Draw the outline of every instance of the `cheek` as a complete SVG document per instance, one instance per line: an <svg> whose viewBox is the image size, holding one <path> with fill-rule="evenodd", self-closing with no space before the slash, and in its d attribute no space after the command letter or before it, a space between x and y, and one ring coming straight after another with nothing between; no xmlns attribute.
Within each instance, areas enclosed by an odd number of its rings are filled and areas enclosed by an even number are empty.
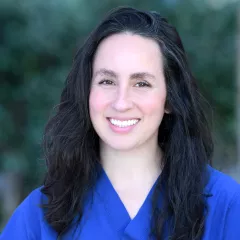
<svg viewBox="0 0 240 240"><path fill-rule="evenodd" d="M90 114L93 115L94 115L100 112L105 109L105 108L107 104L107 99L106 94L102 93L104 92L99 91L96 89L92 89L90 93L89 102Z"/></svg>
<svg viewBox="0 0 240 240"><path fill-rule="evenodd" d="M164 113L165 107L165 103L166 99L165 94L155 94L153 95L148 97L144 99L144 100L141 105L143 110L144 110L145 114L149 115L149 116L153 115L154 116L158 115L160 116Z"/></svg>

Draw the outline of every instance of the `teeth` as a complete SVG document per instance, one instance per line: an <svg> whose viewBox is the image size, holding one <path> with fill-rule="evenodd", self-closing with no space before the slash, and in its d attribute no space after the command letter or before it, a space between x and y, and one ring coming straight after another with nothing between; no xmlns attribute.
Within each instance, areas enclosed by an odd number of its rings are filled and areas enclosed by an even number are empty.
<svg viewBox="0 0 240 240"><path fill-rule="evenodd" d="M123 127L121 128L133 125L135 125L139 120L134 119L132 120L122 121L114 119L110 119L110 122L114 125L119 127Z"/></svg>

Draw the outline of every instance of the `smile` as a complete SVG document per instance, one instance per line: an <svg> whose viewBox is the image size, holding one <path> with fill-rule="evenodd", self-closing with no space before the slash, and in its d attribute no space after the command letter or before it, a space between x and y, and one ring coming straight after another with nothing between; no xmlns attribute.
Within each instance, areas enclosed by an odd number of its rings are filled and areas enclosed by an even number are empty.
<svg viewBox="0 0 240 240"><path fill-rule="evenodd" d="M131 126L137 124L139 121L139 119L134 119L126 120L122 121L117 119L109 118L109 122L110 121L112 125L122 128Z"/></svg>

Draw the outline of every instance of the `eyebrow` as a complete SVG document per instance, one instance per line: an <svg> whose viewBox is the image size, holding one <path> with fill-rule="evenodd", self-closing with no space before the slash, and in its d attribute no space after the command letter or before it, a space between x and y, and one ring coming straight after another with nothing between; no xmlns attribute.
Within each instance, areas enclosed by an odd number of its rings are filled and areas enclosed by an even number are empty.
<svg viewBox="0 0 240 240"><path fill-rule="evenodd" d="M94 74L93 78L94 78L98 75L103 75L114 78L118 78L118 74L111 70L110 70L103 68L99 70ZM143 79L147 78L156 79L155 76L147 72L137 72L130 75L131 80L132 79Z"/></svg>
<svg viewBox="0 0 240 240"><path fill-rule="evenodd" d="M113 78L117 78L118 76L114 71L105 69L106 68L103 68L101 69L94 73L96 74L93 75L93 79L94 78L98 75L103 75L108 76Z"/></svg>
<svg viewBox="0 0 240 240"><path fill-rule="evenodd" d="M131 77L129 78L134 79L144 79L148 78L155 79L155 76L147 72L139 72L131 74Z"/></svg>

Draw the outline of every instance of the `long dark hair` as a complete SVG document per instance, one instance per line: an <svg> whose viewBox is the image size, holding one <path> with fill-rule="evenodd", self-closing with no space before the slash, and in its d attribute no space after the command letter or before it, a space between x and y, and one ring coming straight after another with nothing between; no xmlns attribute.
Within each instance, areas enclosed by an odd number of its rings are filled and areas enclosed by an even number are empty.
<svg viewBox="0 0 240 240"><path fill-rule="evenodd" d="M89 36L77 53L74 59L72 68L67 78L56 113L49 121L46 126L43 142L47 170L42 193L48 197L48 202L43 205L46 220L60 235L66 231L77 215L80 222L83 212L83 205L87 195L93 188L97 180L98 172L99 146L99 138L94 129L90 120L88 101L89 97L92 74L92 65L94 54L100 42L110 35L125 32L129 32L153 39L158 43L163 56L165 77L167 88L167 106L171 114L165 114L159 129L159 135L158 142L164 153L162 165L163 169L162 176L157 183L153 196L152 215L152 235L157 239L162 239L164 226L168 221L171 231L171 240L180 240L201 239L204 232L206 205L204 190L205 185L208 180L206 167L212 158L213 146L212 139L202 105L203 99L197 87L188 65L185 52L180 38L175 28L156 12L142 11L128 7L122 7L112 10ZM164 188L164 205L159 208L158 199Z"/></svg>

